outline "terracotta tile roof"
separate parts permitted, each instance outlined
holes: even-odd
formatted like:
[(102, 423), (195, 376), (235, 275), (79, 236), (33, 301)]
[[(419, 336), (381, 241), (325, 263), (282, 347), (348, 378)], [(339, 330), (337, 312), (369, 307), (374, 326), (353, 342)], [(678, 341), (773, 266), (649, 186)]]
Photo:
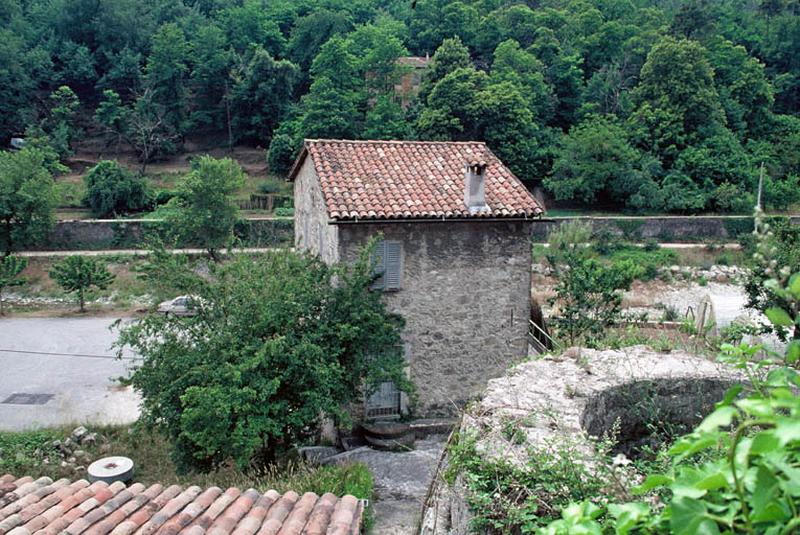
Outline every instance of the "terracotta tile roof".
[[(334, 220), (436, 218), (524, 218), (535, 217), (543, 213), (543, 209), (521, 182), (502, 163), (483, 142), (360, 141), (338, 140), (307, 140), (290, 173), (289, 179), (293, 181), (306, 157), (310, 156), (320, 183), (330, 218)], [(464, 202), (465, 163), (485, 160), (487, 164), (485, 194), (488, 208), (472, 215)]]
[(0, 535), (167, 535), (354, 535), (360, 533), (363, 507), (360, 501), (349, 495), (340, 499), (330, 493), (320, 497), (310, 492), (301, 496), (291, 491), (281, 495), (272, 489), (263, 494), (251, 488), (243, 492), (235, 487), (224, 491), (216, 486), (203, 490), (195, 486), (184, 489), (176, 485), (165, 488), (158, 484), (146, 487), (140, 483), (131, 484), (79, 481), (21, 478), (5, 475), (0, 478)]

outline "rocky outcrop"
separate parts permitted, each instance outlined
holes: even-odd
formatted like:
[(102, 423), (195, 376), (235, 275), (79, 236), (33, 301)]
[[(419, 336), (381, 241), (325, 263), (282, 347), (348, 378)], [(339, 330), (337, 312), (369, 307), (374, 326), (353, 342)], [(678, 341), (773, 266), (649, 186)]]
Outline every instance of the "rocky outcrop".
[[(523, 467), (532, 460), (529, 456), (545, 444), (551, 449), (561, 441), (578, 447), (590, 464), (595, 458), (593, 437), (614, 434), (616, 462), (627, 465), (624, 455), (647, 439), (648, 418), (690, 429), (699, 423), (732, 384), (743, 380), (740, 375), (718, 363), (682, 352), (660, 353), (643, 345), (616, 350), (567, 349), (563, 354), (523, 363), (515, 367), (504, 377), (490, 381), (482, 400), (464, 414), (461, 427), (462, 435), (471, 434), (477, 439), (476, 451), (487, 460), (503, 460)], [(465, 514), (467, 489), (457, 480), (450, 487), (438, 476), (423, 514), (422, 534), (469, 534), (469, 515)]]

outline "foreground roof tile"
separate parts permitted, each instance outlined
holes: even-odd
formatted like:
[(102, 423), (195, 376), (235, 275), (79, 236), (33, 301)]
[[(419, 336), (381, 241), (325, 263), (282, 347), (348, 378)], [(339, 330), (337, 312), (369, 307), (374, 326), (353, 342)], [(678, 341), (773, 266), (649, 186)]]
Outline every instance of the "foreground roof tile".
[[(370, 141), (336, 140), (307, 140), (289, 175), (290, 181), (295, 179), (304, 161), (310, 157), (321, 186), (329, 218), (333, 220), (387, 219), (496, 218), (528, 218), (540, 216), (545, 211), (523, 184), (491, 151), (483, 142)], [(485, 193), (487, 209), (472, 213), (464, 203), (465, 164), (476, 162), (486, 163)]]
[(356, 535), (361, 532), (363, 503), (352, 496), (338, 498), (331, 493), (320, 497), (310, 492), (301, 496), (291, 491), (281, 495), (272, 489), (263, 494), (254, 489), (243, 491), (233, 487), (223, 492), (218, 486), (204, 489), (194, 486), (184, 489), (176, 485), (165, 488), (158, 484), (147, 487), (139, 483), (131, 484), (77, 481), (24, 478), (2, 475), (0, 481), (0, 535), (190, 535)]

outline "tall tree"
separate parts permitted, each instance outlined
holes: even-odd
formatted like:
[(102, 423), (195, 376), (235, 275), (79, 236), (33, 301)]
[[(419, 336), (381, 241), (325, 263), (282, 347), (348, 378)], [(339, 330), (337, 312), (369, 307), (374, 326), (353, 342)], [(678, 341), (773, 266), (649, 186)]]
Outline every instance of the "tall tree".
[(182, 30), (174, 22), (162, 25), (152, 39), (151, 51), (147, 61), (146, 72), (146, 81), (152, 92), (152, 101), (165, 109), (165, 119), (170, 127), (180, 134), (186, 126), (185, 122), (187, 111), (187, 81), (189, 70), (189, 45)]
[(632, 117), (638, 143), (644, 148), (653, 151), (669, 168), (680, 151), (689, 145), (718, 132), (725, 126), (725, 117), (714, 82), (714, 74), (705, 48), (693, 41), (664, 37), (651, 51), (641, 72), (640, 81), (633, 94), (639, 106)]
[(55, 194), (52, 177), (46, 167), (43, 153), (39, 149), (28, 148), (16, 153), (0, 151), (0, 247), (7, 256), (20, 247), (33, 243), (42, 238), (53, 225), (54, 219)]
[(299, 77), (299, 69), (292, 63), (287, 60), (276, 60), (264, 49), (256, 47), (250, 60), (241, 71), (236, 73), (236, 84), (232, 90), (231, 103), (232, 122), (237, 138), (257, 141), (264, 144), (271, 139), (273, 131), (287, 112), (295, 86)]
[(202, 156), (192, 162), (192, 168), (180, 186), (176, 197), (173, 201), (175, 209), (168, 218), (171, 227), (183, 242), (206, 249), (212, 259), (218, 259), (218, 250), (232, 244), (234, 237), (234, 226), (238, 218), (238, 209), (232, 197), (244, 183), (244, 173), (239, 165), (230, 158), (216, 159), (209, 156)]

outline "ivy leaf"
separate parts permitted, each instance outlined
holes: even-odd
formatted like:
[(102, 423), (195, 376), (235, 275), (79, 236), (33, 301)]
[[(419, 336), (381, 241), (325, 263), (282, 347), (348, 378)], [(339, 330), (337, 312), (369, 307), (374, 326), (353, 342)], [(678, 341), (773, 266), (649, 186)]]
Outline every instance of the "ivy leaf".
[(677, 462), (703, 450), (712, 447), (718, 443), (718, 438), (714, 435), (705, 434), (701, 436), (692, 435), (683, 438), (676, 442), (668, 451), (668, 455), (676, 457)]
[(788, 313), (784, 310), (780, 308), (776, 307), (772, 307), (764, 311), (765, 314), (772, 323), (777, 326), (787, 327), (792, 326), (794, 322)]
[(738, 413), (737, 408), (730, 406), (722, 406), (714, 411), (705, 418), (698, 427), (696, 431), (703, 432), (715, 431), (721, 427), (729, 427), (733, 419)]
[(637, 486), (632, 489), (632, 494), (637, 495), (644, 494), (656, 488), (663, 487), (671, 484), (675, 481), (671, 477), (660, 474), (654, 474), (646, 477), (642, 484)]
[(781, 447), (783, 447), (792, 442), (800, 441), (800, 420), (793, 418), (780, 418), (777, 422), (776, 428), (772, 431)]
[(672, 512), (670, 520), (671, 532), (675, 535), (719, 535), (720, 532), (716, 523), (708, 518), (708, 513), (705, 504), (696, 499), (684, 496), (680, 496), (673, 499), (670, 506)]
[(609, 505), (608, 509), (611, 515), (616, 519), (615, 527), (617, 535), (626, 535), (644, 518), (646, 518), (650, 511), (646, 504), (638, 502), (623, 504), (613, 504)]
[(771, 451), (778, 447), (779, 441), (774, 432), (771, 430), (758, 433), (757, 435), (753, 437), (750, 446), (750, 454), (760, 454)]
[(790, 278), (788, 286), (788, 290), (798, 299), (800, 299), (800, 273), (795, 273)]
[(787, 363), (794, 363), (800, 359), (800, 341), (796, 340), (792, 340), (787, 347), (786, 358)]
[(779, 485), (778, 479), (764, 466), (760, 466), (757, 471), (755, 483), (750, 500), (752, 508), (752, 520), (756, 522), (770, 522), (786, 520), (789, 514), (784, 508), (780, 506), (780, 502), (776, 497)]

